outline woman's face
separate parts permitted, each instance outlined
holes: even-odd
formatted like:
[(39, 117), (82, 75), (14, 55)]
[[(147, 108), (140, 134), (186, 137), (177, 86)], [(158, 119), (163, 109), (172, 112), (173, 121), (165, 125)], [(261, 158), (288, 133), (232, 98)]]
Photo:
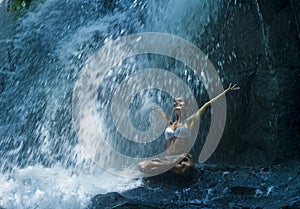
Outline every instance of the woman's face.
[(185, 106), (185, 102), (182, 98), (179, 98), (175, 99), (173, 107), (174, 107), (174, 110), (177, 115), (181, 115), (179, 114), (184, 110)]

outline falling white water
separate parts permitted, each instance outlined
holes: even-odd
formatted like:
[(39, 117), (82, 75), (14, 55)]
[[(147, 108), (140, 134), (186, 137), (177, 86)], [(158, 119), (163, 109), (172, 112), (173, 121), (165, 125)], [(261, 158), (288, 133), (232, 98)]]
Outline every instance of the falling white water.
[[(36, 208), (86, 208), (94, 195), (115, 191), (120, 192), (140, 186), (142, 180), (123, 178), (105, 172), (92, 162), (80, 146), (72, 129), (70, 100), (75, 79), (87, 59), (106, 42), (131, 33), (155, 31), (175, 34), (189, 41), (194, 38), (198, 38), (211, 17), (210, 9), (218, 7), (207, 7), (209, 1), (197, 1), (191, 0), (184, 3), (177, 1), (161, 1), (157, 4), (152, 1), (121, 1), (111, 9), (102, 8), (100, 1), (68, 1), (48, 0), (39, 5), (35, 5), (21, 20), (15, 22), (16, 29), (9, 38), (2, 30), (9, 27), (3, 23), (0, 32), (5, 38), (0, 40), (0, 78), (5, 81), (5, 87), (0, 90), (1, 112), (0, 129), (0, 207), (7, 209)], [(5, 4), (0, 0), (0, 8)], [(123, 172), (131, 172), (129, 169)]]

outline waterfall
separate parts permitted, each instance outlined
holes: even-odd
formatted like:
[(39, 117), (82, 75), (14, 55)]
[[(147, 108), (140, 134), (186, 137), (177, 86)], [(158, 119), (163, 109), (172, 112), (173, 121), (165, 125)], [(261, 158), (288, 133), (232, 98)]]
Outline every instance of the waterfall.
[[(0, 62), (0, 172), (0, 207), (9, 208), (84, 208), (93, 195), (114, 191), (121, 191), (139, 186), (140, 180), (121, 177), (107, 172), (97, 165), (79, 142), (72, 118), (72, 107), (74, 87), (81, 71), (85, 67), (87, 62), (100, 48), (116, 39), (127, 35), (144, 32), (161, 32), (176, 35), (194, 43), (201, 43), (201, 34), (212, 19), (218, 8), (217, 3), (208, 3), (211, 1), (160, 1), (156, 2), (152, 1), (138, 0), (113, 1), (109, 4), (104, 1), (86, 1), (78, 0), (70, 1), (48, 0), (33, 3), (29, 11), (18, 19), (7, 23), (15, 26), (6, 25), (3, 30), (10, 28), (11, 33), (1, 37), (0, 44), (1, 57)], [(197, 84), (199, 88), (191, 90), (195, 92), (203, 91), (204, 87), (199, 84), (199, 80), (190, 77), (187, 66), (174, 60), (157, 55), (146, 55), (127, 59), (118, 66), (114, 66), (105, 77), (104, 81), (97, 86), (98, 97), (96, 106), (99, 126), (104, 123), (109, 143), (117, 149), (136, 155), (146, 153), (147, 149), (137, 151), (132, 149), (127, 143), (119, 142), (119, 135), (115, 135), (115, 129), (109, 127), (112, 121), (109, 117), (109, 103), (108, 99), (122, 79), (142, 68), (176, 68), (175, 72), (191, 85)], [(132, 105), (133, 125), (142, 130), (149, 128), (149, 120), (151, 108), (158, 105), (171, 115), (170, 106), (166, 105), (172, 98), (163, 92), (159, 93), (154, 89), (140, 94)], [(156, 142), (163, 147), (164, 140)], [(0, 34), (5, 34), (1, 27)], [(152, 154), (151, 148), (148, 155)]]

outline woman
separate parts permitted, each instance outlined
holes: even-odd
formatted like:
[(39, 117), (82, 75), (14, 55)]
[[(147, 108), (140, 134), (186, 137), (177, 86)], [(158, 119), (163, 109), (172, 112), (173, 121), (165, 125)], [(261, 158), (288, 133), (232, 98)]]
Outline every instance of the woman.
[[(194, 114), (188, 118), (184, 120), (186, 111), (186, 104), (183, 98), (179, 98), (175, 99), (174, 106), (175, 118), (171, 121), (169, 126), (165, 129), (165, 137), (167, 141), (167, 148), (166, 155), (163, 159), (157, 158), (139, 163), (138, 167), (140, 171), (146, 174), (153, 175), (161, 174), (166, 171), (171, 169), (172, 172), (179, 174), (184, 174), (193, 170), (194, 163), (191, 157), (188, 153), (191, 147), (192, 140), (191, 139), (191, 131), (196, 120), (198, 121), (211, 104), (230, 91), (240, 89), (235, 85), (230, 84), (228, 88), (223, 92), (214, 98), (207, 102)], [(167, 116), (163, 113), (161, 109), (155, 109), (155, 110), (159, 117), (163, 119), (166, 123), (169, 121)]]

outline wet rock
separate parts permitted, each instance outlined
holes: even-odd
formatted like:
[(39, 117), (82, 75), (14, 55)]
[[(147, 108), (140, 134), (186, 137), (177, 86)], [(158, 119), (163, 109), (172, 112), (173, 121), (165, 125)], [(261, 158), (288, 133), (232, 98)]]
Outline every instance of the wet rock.
[(249, 195), (253, 196), (257, 193), (256, 192), (257, 189), (244, 186), (235, 186), (230, 188), (230, 193), (236, 195)]
[(194, 178), (194, 172), (189, 173), (184, 175), (176, 174), (170, 171), (159, 175), (143, 179), (146, 184), (153, 185), (161, 185), (161, 183), (163, 183), (167, 185), (176, 185), (180, 187), (188, 186), (194, 183), (195, 179)]
[[(288, 159), (296, 159), (300, 157), (299, 131), (300, 117), (298, 109), (300, 105), (300, 84), (295, 81), (300, 79), (300, 65), (299, 61), (300, 55), (299, 20), (299, 1), (284, 1), (280, 0), (268, 1), (256, 0), (258, 1), (230, 1), (223, 4), (218, 18), (215, 24), (208, 25), (204, 34), (202, 46), (211, 46), (205, 53), (209, 54), (210, 60), (217, 65), (219, 60), (223, 60), (224, 64), (217, 66), (222, 69), (225, 82), (237, 82), (241, 88), (239, 92), (227, 95), (228, 112), (226, 126), (221, 142), (209, 162), (214, 163), (245, 164), (253, 166), (260, 165), (267, 165), (284, 162)], [(214, 36), (215, 40), (213, 44), (204, 37)]]
[(161, 194), (159, 189), (154, 190), (144, 187), (139, 188), (130, 190), (125, 192), (121, 194), (115, 192), (106, 194), (99, 194), (92, 198), (91, 204), (89, 208), (93, 209), (114, 208), (123, 209), (127, 208), (134, 209), (147, 208), (145, 209), (160, 208), (164, 208), (177, 205), (172, 199), (175, 197), (177, 200), (177, 196), (173, 193), (174, 197), (171, 197), (166, 194)]
[(229, 171), (225, 171), (224, 173), (223, 171), (222, 177), (224, 177), (230, 174), (230, 172)]
[(114, 192), (103, 195), (101, 194), (94, 196), (91, 202), (92, 202), (92, 204), (91, 209), (100, 209), (100, 205), (101, 207), (102, 208), (111, 208), (116, 206), (125, 204), (127, 201), (127, 199), (119, 194)]
[(260, 170), (260, 172), (268, 172), (269, 171), (269, 167), (261, 167)]
[(298, 196), (294, 198), (289, 201), (289, 203), (283, 206), (282, 209), (293, 209), (300, 208), (300, 196)]
[(141, 203), (124, 203), (123, 205), (119, 205), (114, 207), (116, 209), (142, 209), (140, 208), (147, 209), (153, 209), (158, 208), (150, 205), (148, 205)]
[(267, 190), (267, 195), (266, 193), (267, 196), (271, 195), (274, 189), (274, 186), (270, 186)]
[[(260, 172), (261, 167), (254, 168), (252, 167), (228, 167), (213, 165), (197, 165), (193, 178), (189, 184), (181, 184), (170, 181), (157, 181), (157, 182), (145, 180), (143, 185), (137, 188), (126, 191), (119, 194), (115, 193), (110, 193), (106, 195), (97, 195), (98, 201), (93, 201), (93, 208), (102, 208), (102, 203), (105, 207), (126, 208), (282, 208), (299, 208), (300, 197), (294, 195), (299, 193), (299, 185), (300, 179), (298, 172), (295, 168), (299, 167), (299, 162), (290, 162), (290, 163), (268, 167), (268, 172)], [(230, 170), (230, 174), (223, 176), (224, 172)], [(166, 173), (165, 180), (168, 177)]]

